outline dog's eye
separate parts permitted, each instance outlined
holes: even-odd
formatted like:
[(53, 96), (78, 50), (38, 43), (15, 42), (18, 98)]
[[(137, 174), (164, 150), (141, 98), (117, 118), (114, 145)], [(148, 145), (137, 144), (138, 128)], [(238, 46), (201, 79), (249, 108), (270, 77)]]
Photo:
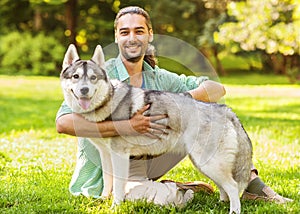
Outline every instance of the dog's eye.
[(90, 78), (92, 81), (97, 79), (97, 76), (96, 75), (92, 75)]
[(74, 74), (73, 77), (74, 79), (78, 79), (79, 77), (79, 75), (78, 74)]

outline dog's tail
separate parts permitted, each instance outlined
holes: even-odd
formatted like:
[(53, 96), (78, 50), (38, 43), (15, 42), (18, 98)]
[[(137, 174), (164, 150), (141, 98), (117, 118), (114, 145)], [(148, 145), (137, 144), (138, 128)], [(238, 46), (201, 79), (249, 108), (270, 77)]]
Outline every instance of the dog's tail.
[(235, 167), (233, 170), (233, 176), (234, 180), (238, 183), (240, 193), (245, 190), (249, 182), (252, 165), (252, 144), (250, 139), (243, 126), (239, 120), (235, 113), (231, 112), (231, 121), (236, 130), (238, 143), (238, 153), (236, 154)]

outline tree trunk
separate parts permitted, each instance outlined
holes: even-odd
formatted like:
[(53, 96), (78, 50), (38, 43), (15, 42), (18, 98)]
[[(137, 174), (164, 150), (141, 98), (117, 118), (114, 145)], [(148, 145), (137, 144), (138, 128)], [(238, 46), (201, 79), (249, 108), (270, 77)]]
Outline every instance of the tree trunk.
[(34, 29), (35, 31), (39, 31), (41, 29), (42, 25), (42, 18), (41, 9), (38, 7), (37, 6), (34, 10)]
[(262, 62), (264, 67), (264, 71), (268, 73), (279, 74), (285, 74), (286, 69), (285, 68), (285, 64), (282, 55), (274, 54), (269, 54), (263, 53), (262, 56)]
[(211, 48), (213, 49), (214, 59), (215, 57), (216, 63), (216, 67), (217, 73), (221, 75), (222, 76), (228, 75), (227, 74), (225, 70), (222, 65), (222, 64), (218, 56), (218, 48), (216, 47)]
[[(200, 50), (201, 52), (207, 59), (209, 61), (212, 66), (214, 63), (212, 59), (213, 56), (216, 59), (215, 60), (216, 66), (215, 64), (217, 74), (222, 75), (220, 76), (224, 76), (228, 74), (227, 73), (223, 67), (221, 62), (219, 58), (218, 57), (218, 51), (214, 49), (217, 49), (213, 47), (212, 48), (208, 48), (210, 49), (208, 50), (204, 48), (201, 48)], [(214, 55), (212, 56), (211, 56), (211, 51), (213, 54)]]
[(70, 41), (70, 43), (72, 43), (76, 45), (76, 36), (77, 16), (77, 12), (76, 14), (77, 8), (77, 0), (68, 0), (66, 3), (66, 10), (65, 14), (66, 18), (66, 30), (69, 30), (70, 32), (70, 37), (69, 35)]
[(299, 55), (294, 55), (290, 56), (285, 56), (286, 68), (286, 74), (288, 77), (291, 83), (299, 83), (300, 81), (300, 64)]

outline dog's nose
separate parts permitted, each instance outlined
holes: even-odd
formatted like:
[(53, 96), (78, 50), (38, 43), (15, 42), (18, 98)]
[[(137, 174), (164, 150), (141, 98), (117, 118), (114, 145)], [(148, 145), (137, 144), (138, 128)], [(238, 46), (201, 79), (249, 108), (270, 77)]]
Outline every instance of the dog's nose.
[(83, 95), (85, 95), (89, 92), (89, 88), (87, 87), (83, 87), (85, 88), (81, 88), (80, 90)]

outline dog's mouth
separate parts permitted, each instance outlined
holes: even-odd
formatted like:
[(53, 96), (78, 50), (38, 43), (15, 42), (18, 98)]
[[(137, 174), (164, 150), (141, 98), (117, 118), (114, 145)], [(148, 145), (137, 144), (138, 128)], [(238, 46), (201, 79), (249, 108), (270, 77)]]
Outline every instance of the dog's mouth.
[(76, 95), (73, 90), (71, 90), (74, 96), (78, 101), (79, 105), (81, 106), (83, 110), (86, 110), (90, 107), (91, 103), (91, 98), (84, 96), (80, 97), (76, 96)]
[(80, 106), (85, 110), (86, 110), (90, 107), (91, 103), (91, 99), (86, 97), (82, 97), (78, 99), (79, 103)]

